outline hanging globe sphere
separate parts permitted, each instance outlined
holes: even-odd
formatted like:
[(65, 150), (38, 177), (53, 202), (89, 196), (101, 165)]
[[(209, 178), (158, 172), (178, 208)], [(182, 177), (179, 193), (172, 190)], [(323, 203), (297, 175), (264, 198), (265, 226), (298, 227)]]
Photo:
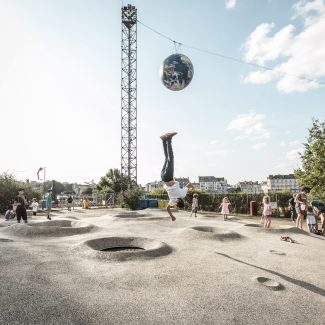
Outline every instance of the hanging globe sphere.
[(173, 91), (178, 91), (183, 89), (188, 86), (191, 81), (193, 77), (194, 72), (193, 65), (189, 58), (182, 54), (173, 54), (166, 58), (160, 68), (160, 77), (164, 85), (169, 89)]

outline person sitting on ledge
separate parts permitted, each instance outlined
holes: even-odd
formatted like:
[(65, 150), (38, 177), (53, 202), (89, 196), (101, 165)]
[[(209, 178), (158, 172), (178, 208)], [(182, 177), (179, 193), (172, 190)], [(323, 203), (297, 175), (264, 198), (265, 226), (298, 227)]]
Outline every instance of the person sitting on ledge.
[(176, 131), (171, 133), (166, 133), (160, 137), (162, 140), (165, 158), (165, 161), (161, 173), (161, 178), (164, 183), (164, 187), (167, 192), (169, 198), (169, 202), (167, 206), (167, 211), (172, 221), (176, 220), (175, 216), (172, 214), (171, 209), (175, 205), (179, 208), (184, 208), (184, 203), (183, 199), (186, 195), (189, 188), (193, 188), (192, 184), (188, 183), (184, 188), (180, 188), (179, 182), (174, 180), (174, 157), (172, 147), (172, 137), (176, 135)]

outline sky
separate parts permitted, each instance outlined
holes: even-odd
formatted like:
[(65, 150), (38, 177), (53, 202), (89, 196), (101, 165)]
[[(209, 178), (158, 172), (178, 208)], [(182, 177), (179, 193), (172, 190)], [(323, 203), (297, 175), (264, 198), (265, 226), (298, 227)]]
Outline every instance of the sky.
[(189, 177), (192, 182), (198, 182), (198, 176), (225, 177), (230, 185), (242, 181), (265, 181), (269, 174), (291, 174), (299, 165), (299, 152), (302, 153), (313, 118), (325, 120), (325, 0), (298, 1), (294, 0), (207, 0), (203, 1), (187, 0), (135, 0), (131, 1), (105, 0), (0, 0), (0, 130), (1, 148), (0, 173), (10, 172), (19, 180), (37, 180), (38, 167), (46, 167), (46, 178), (64, 182), (96, 182), (111, 168), (121, 168), (121, 6), (130, 3), (136, 7), (139, 21), (182, 44), (177, 51), (189, 57), (194, 67), (194, 77), (189, 86), (181, 91), (171, 91), (164, 86), (159, 77), (159, 69), (164, 59), (176, 51), (174, 43), (138, 23), (137, 28), (137, 145), (138, 183), (143, 185), (159, 179), (164, 157), (159, 136), (170, 131), (178, 131), (173, 140), (176, 177)]

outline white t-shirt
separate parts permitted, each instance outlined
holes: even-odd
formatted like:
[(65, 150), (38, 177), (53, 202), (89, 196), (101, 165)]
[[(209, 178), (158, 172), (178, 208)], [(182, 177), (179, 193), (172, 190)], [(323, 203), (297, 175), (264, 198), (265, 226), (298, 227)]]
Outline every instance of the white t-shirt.
[(39, 206), (38, 202), (32, 202), (31, 204), (32, 210), (33, 212), (37, 212), (38, 210), (38, 206)]
[(180, 188), (179, 183), (180, 182), (176, 181), (175, 182), (172, 186), (168, 186), (165, 184), (164, 183), (164, 188), (167, 192), (169, 199), (170, 199), (168, 205), (172, 206), (176, 205), (176, 199), (179, 198), (184, 198), (186, 195), (188, 190), (186, 187), (182, 188)]
[(307, 218), (307, 224), (310, 225), (314, 225), (316, 224), (316, 220), (314, 216), (315, 215), (309, 215), (308, 213)]
[(198, 198), (196, 197), (194, 197), (192, 203), (192, 208), (197, 208), (198, 206)]

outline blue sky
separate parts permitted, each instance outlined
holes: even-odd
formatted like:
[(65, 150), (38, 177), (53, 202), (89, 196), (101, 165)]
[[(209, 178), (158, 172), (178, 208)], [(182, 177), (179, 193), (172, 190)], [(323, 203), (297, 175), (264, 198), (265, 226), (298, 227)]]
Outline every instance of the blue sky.
[[(131, 3), (137, 7), (139, 20), (178, 42), (243, 60), (250, 63), (274, 67), (276, 71), (265, 70), (204, 53), (182, 46), (179, 50), (190, 58), (194, 66), (194, 79), (184, 91), (174, 92), (164, 87), (159, 78), (159, 68), (164, 59), (175, 52), (173, 44), (138, 23), (138, 182), (142, 184), (159, 179), (163, 158), (160, 135), (168, 130), (180, 133), (174, 138), (175, 176), (189, 177), (196, 182), (199, 176), (225, 177), (231, 184), (244, 180), (263, 181), (269, 174), (290, 173), (299, 165), (299, 156), (313, 117), (324, 121), (325, 47), (325, 1), (269, 0), (205, 1), (137, 0), (123, 3)], [(120, 168), (120, 95), (121, 1), (87, 0), (51, 0), (45, 1), (27, 0), (0, 0), (0, 98), (1, 124), (0, 132), (2, 152), (0, 164), (0, 172), (13, 172), (17, 178), (35, 180), (38, 167), (47, 166), (47, 179), (73, 182), (96, 181), (110, 168)]]

